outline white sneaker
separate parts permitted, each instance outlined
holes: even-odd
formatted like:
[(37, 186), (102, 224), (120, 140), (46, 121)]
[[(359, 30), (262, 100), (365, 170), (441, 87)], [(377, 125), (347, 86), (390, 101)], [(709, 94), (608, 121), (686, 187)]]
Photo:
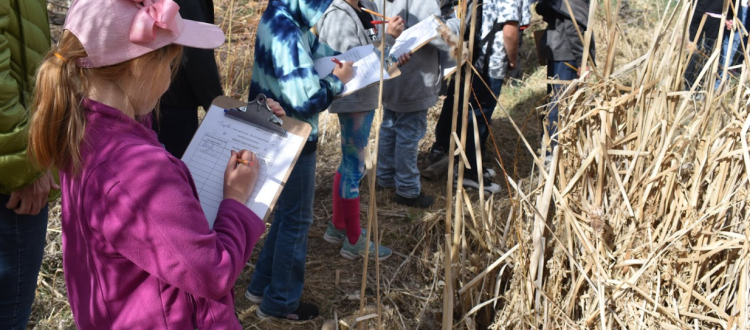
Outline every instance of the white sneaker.
[(264, 296), (258, 296), (254, 295), (248, 291), (246, 290), (244, 295), (246, 299), (247, 299), (251, 302), (258, 305), (262, 303), (263, 297)]
[(496, 172), (493, 169), (489, 168), (484, 168), (483, 174), (484, 178), (489, 179), (491, 179), (495, 177), (496, 176)]
[[(484, 191), (493, 194), (498, 193), (501, 189), (499, 185), (495, 183), (491, 182), (491, 180), (483, 177)], [(472, 188), (478, 191), (480, 187), (478, 182), (471, 178), (465, 176), (463, 180), (463, 188)], [(456, 174), (454, 177), (454, 186), (458, 185), (457, 184), (457, 180), (458, 176)]]

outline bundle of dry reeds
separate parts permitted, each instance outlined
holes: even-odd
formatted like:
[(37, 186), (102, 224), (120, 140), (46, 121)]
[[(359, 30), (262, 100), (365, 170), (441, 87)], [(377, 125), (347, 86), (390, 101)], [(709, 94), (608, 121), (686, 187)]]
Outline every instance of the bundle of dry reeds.
[[(686, 32), (693, 12), (690, 1), (680, 1), (666, 8), (646, 54), (637, 60), (617, 68), (613, 59), (622, 31), (617, 23), (617, 8), (605, 0), (605, 40), (596, 40), (600, 51), (606, 52), (606, 63), (568, 84), (560, 103), (559, 142), (549, 167), (537, 157), (538, 177), (518, 183), (508, 179), (512, 197), (508, 219), (490, 215), (492, 199), (473, 210), (466, 194), (459, 190), (455, 198), (465, 200), (468, 209), (454, 210), (453, 231), (462, 234), (449, 261), (455, 302), (447, 313), (460, 316), (454, 326), (475, 329), (477, 312), (488, 309), (495, 313), (492, 329), (559, 329), (586, 328), (609, 329), (750, 329), (750, 210), (748, 206), (750, 155), (747, 138), (750, 121), (747, 61), (742, 67), (740, 77), (725, 80), (722, 94), (712, 90), (719, 71), (719, 47), (711, 54), (704, 54), (707, 63), (698, 76), (706, 90), (683, 90), (683, 76), (691, 53)], [(538, 150), (524, 140), (528, 152), (538, 154)], [(586, 31), (585, 40), (589, 40), (591, 31)], [(592, 14), (598, 1), (592, 1)]]

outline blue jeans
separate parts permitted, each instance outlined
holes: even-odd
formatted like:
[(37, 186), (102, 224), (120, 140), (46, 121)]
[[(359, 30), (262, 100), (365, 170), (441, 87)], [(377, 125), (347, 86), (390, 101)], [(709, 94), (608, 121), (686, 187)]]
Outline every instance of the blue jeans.
[(403, 113), (384, 109), (379, 141), (377, 171), (377, 180), (379, 185), (385, 187), (395, 187), (398, 195), (408, 198), (414, 198), (419, 196), (421, 191), (420, 173), (417, 167), (418, 143), (424, 136), (426, 132), (427, 116), (427, 109), (419, 111)]
[(316, 152), (300, 155), (296, 164), (291, 173), (277, 202), (273, 222), (266, 238), (250, 283), (247, 290), (255, 295), (264, 297), (260, 308), (264, 314), (278, 317), (282, 317), (296, 310), (303, 291), (308, 238), (308, 231), (313, 221), (313, 208), (316, 162)]
[[(560, 94), (562, 94), (567, 85), (561, 84), (548, 84), (548, 93), (551, 93), (551, 100), (549, 106), (549, 111), (547, 117), (547, 131), (551, 139), (550, 148), (546, 151), (549, 153), (557, 144), (557, 136), (559, 115), (558, 106)], [(572, 80), (577, 79), (578, 74), (577, 71), (569, 67), (566, 63), (575, 67), (577, 64), (573, 61), (548, 61), (547, 76), (553, 79), (560, 80)]]
[(365, 163), (365, 147), (367, 146), (375, 111), (348, 113), (338, 113), (339, 124), (340, 122), (342, 159), (337, 171), (341, 174), (341, 180), (339, 189), (341, 198), (352, 199), (359, 197), (359, 187), (361, 179), (364, 177)]
[(48, 206), (43, 207), (38, 215), (18, 215), (12, 210), (5, 208), (10, 196), (0, 194), (0, 329), (25, 330), (29, 317), (36, 290), (37, 279), (40, 269), (45, 245), (48, 215)]
[[(491, 124), (491, 119), (497, 104), (497, 102), (492, 94), (499, 97), (504, 79), (494, 79), (486, 77), (484, 79), (491, 86), (489, 91), (477, 75), (472, 76), (472, 84), (473, 92), (470, 96), (470, 104), (477, 121), (480, 151), (484, 152), (487, 139), (490, 134), (488, 123)], [(448, 87), (448, 95), (444, 101), (438, 121), (435, 128), (435, 142), (432, 147), (433, 150), (437, 150), (447, 153), (449, 152), (452, 126), (452, 116), (454, 103), (455, 79), (453, 79)], [(467, 142), (466, 155), (472, 169), (477, 169), (476, 158), (476, 152), (474, 146), (474, 129), (473, 120), (469, 117), (467, 128)], [(462, 106), (459, 105), (457, 123), (457, 133), (460, 137), (460, 127), (462, 127)], [(460, 89), (462, 94), (459, 96), (459, 104), (463, 105), (463, 80)]]
[[(721, 55), (720, 53), (719, 72), (720, 78), (717, 78), (715, 85), (715, 89), (718, 89), (721, 81), (724, 70), (725, 61), (728, 56), (729, 59), (729, 66), (732, 66), (736, 54), (740, 44), (743, 38), (740, 31), (735, 31), (734, 38), (731, 50), (729, 46), (731, 31), (724, 31), (723, 41)], [(737, 17), (739, 21), (744, 23), (746, 20), (748, 9), (748, 7), (740, 7)], [(738, 24), (735, 26), (739, 26)]]

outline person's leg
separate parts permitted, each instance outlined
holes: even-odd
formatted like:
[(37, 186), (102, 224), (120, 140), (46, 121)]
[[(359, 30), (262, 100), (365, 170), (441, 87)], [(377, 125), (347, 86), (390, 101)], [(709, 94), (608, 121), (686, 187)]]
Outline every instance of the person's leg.
[(355, 244), (359, 238), (361, 231), (360, 224), (359, 191), (360, 180), (364, 177), (365, 165), (365, 148), (368, 143), (371, 128), (374, 115), (374, 111), (351, 113), (343, 113), (339, 114), (339, 119), (341, 132), (342, 161), (337, 171), (342, 175), (339, 190), (342, 201), (342, 208), (345, 226), (348, 239), (351, 244)]
[[(448, 153), (449, 149), (452, 129), (452, 117), (455, 99), (455, 79), (452, 79), (448, 86), (447, 95), (443, 102), (443, 103), (438, 121), (435, 127), (435, 141), (432, 146), (432, 152), (439, 153), (441, 156)], [(458, 120), (461, 121), (461, 107), (459, 107), (459, 111)], [(461, 104), (462, 95), (459, 95), (459, 104)], [(456, 127), (460, 128), (460, 124)]]
[[(552, 84), (550, 88), (551, 90), (551, 99), (549, 107), (547, 130), (551, 140), (550, 144), (550, 148), (546, 153), (551, 153), (552, 148), (557, 145), (557, 131), (559, 116), (558, 111), (559, 109), (558, 104), (560, 100), (560, 97), (567, 85), (561, 84)], [(553, 79), (566, 81), (567, 80), (572, 80), (577, 78), (577, 71), (570, 67), (571, 66), (575, 67), (575, 62), (569, 61), (551, 61), (548, 64), (548, 75)]]
[(382, 121), (380, 129), (379, 138), (377, 170), (377, 184), (382, 187), (389, 188), (395, 187), (396, 163), (395, 151), (396, 147), (396, 131), (394, 127), (396, 116), (394, 112), (384, 108)]
[[(475, 75), (472, 80), (472, 92), (470, 100), (473, 113), (476, 117), (479, 139), (480, 152), (484, 153), (486, 141), (489, 134), (491, 119), (497, 104), (495, 97), (499, 97), (501, 88), (503, 83), (503, 79), (494, 79), (487, 77), (481, 78), (492, 88), (488, 90), (480, 77)], [(474, 139), (474, 126), (472, 118), (468, 118), (467, 145), (466, 155), (473, 170), (478, 168), (476, 162), (476, 151)], [(476, 173), (477, 177), (481, 177), (481, 173)]]
[(176, 157), (181, 159), (198, 127), (198, 107), (176, 107), (165, 105), (161, 105), (159, 111), (159, 118), (153, 121), (153, 129), (157, 132), (159, 141), (164, 145), (166, 150)]
[(274, 244), (270, 281), (263, 292), (263, 299), (260, 309), (263, 314), (278, 317), (285, 317), (297, 309), (304, 285), (305, 265), (307, 250), (308, 231), (312, 223), (315, 178), (316, 152), (305, 155), (301, 155), (288, 179), (276, 205), (274, 222), (272, 226), (277, 226), (273, 242), (265, 241), (264, 251), (270, 244)]
[(421, 191), (420, 173), (417, 167), (417, 162), (419, 142), (424, 136), (426, 132), (427, 109), (419, 111), (406, 113), (397, 113), (393, 126), (396, 133), (395, 154), (399, 156), (395, 159), (396, 169), (396, 173), (395, 177), (396, 187), (396, 194), (402, 197), (409, 198), (415, 198), (419, 196)]
[(43, 207), (38, 215), (17, 215), (14, 211), (4, 208), (9, 199), (9, 195), (0, 195), (0, 288), (0, 329), (25, 330), (31, 312), (31, 308), (35, 295), (37, 280), (41, 265), (45, 245), (48, 215), (48, 206)]

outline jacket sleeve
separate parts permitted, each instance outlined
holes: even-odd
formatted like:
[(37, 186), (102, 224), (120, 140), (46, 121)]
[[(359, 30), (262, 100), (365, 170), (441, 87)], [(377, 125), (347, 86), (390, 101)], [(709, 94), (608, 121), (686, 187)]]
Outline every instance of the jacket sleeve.
[(11, 44), (7, 37), (8, 24), (12, 21), (7, 17), (1, 17), (11, 14), (1, 12), (10, 8), (0, 8), (0, 174), (0, 193), (7, 194), (22, 187), (27, 184), (33, 182), (41, 176), (43, 172), (33, 167), (26, 152), (28, 133), (29, 117), (22, 103), (19, 84), (11, 71)]
[[(313, 54), (310, 54), (300, 42), (309, 42), (310, 39), (300, 40), (293, 48), (285, 45), (273, 45), (280, 48), (273, 50), (275, 60), (274, 64), (283, 101), (291, 107), (291, 109), (285, 109), (298, 116), (309, 118), (327, 109), (333, 101), (335, 96), (343, 91), (344, 85), (339, 78), (332, 74), (322, 78), (318, 76), (314, 68), (314, 58), (318, 57), (338, 55), (330, 47), (317, 41), (317, 37), (314, 37), (315, 41), (310, 48)], [(287, 60), (291, 53), (293, 57), (292, 61)], [(303, 39), (309, 37), (302, 35)]]
[[(113, 152), (117, 155), (102, 166), (101, 173), (92, 174), (89, 178), (99, 178), (112, 184), (95, 185), (98, 189), (86, 189), (84, 200), (92, 201), (102, 198), (95, 194), (105, 193), (103, 202), (89, 203), (91, 227), (98, 230), (117, 252), (147, 272), (169, 284), (196, 296), (211, 299), (218, 299), (229, 294), (265, 227), (261, 219), (245, 206), (235, 200), (223, 200), (220, 205), (214, 228), (210, 230), (198, 199), (194, 194), (186, 174), (161, 151), (152, 146), (133, 146)], [(118, 164), (116, 170), (107, 164)]]
[(341, 52), (337, 51), (329, 45), (323, 42), (316, 36), (313, 33), (309, 32), (306, 34), (310, 41), (311, 47), (311, 53), (312, 51), (311, 58), (314, 60), (320, 58), (329, 56), (333, 56), (341, 54)]

